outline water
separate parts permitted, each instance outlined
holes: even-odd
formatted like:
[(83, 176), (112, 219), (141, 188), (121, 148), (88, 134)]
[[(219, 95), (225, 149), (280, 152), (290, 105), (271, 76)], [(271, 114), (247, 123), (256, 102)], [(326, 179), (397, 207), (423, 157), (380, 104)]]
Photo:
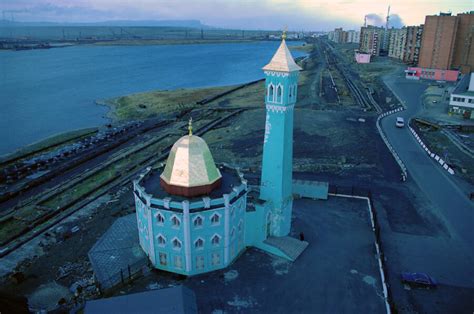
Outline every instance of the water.
[[(280, 42), (258, 42), (254, 43), (190, 45), (135, 46), (78, 46), (45, 50), (13, 51), (0, 51), (0, 155), (10, 153), (19, 148), (58, 133), (103, 124), (108, 120), (105, 118), (108, 108), (94, 104), (95, 100), (108, 98), (156, 89), (172, 89), (232, 85), (258, 79), (264, 77), (261, 68), (271, 59)], [(292, 56), (297, 57), (304, 53), (294, 51)], [(289, 42), (289, 45), (297, 45), (302, 43)]]

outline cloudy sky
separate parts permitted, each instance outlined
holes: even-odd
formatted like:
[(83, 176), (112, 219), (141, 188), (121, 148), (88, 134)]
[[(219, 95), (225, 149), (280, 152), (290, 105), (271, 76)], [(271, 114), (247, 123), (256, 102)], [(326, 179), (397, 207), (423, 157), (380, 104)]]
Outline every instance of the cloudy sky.
[(370, 24), (379, 24), (384, 23), (384, 16), (391, 1), (391, 10), (394, 26), (420, 24), (424, 22), (424, 16), (449, 11), (454, 13), (465, 12), (473, 8), (473, 0), (398, 0), (394, 1), (376, 0), (371, 1), (365, 0), (68, 0), (0, 0), (0, 11), (4, 11), (4, 16), (9, 19), (13, 16), (16, 21), (84, 22), (93, 22), (111, 20), (133, 20), (198, 19), (204, 24), (218, 27), (231, 28), (260, 29), (281, 29), (286, 24), (290, 30), (328, 30), (340, 26), (347, 28), (354, 28), (363, 24), (364, 16), (368, 14)]

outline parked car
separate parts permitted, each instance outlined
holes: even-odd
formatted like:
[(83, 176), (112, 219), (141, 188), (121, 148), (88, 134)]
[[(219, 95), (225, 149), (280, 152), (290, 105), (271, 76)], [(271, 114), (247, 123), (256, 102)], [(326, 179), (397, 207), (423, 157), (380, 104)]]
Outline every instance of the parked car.
[(436, 288), (437, 284), (436, 280), (425, 273), (408, 272), (404, 272), (401, 274), (401, 278), (402, 282), (415, 287)]
[(402, 128), (403, 126), (404, 128), (404, 119), (401, 117), (397, 117), (396, 120), (396, 127)]

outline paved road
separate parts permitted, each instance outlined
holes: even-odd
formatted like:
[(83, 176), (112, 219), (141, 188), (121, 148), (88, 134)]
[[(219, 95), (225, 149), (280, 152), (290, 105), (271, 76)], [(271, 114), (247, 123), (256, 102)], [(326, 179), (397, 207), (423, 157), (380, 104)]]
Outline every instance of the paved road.
[(465, 241), (468, 247), (474, 247), (474, 203), (468, 199), (466, 192), (461, 190), (455, 183), (453, 178), (432, 159), (428, 156), (415, 139), (407, 127), (400, 129), (395, 127), (395, 120), (397, 116), (404, 117), (405, 121), (407, 122), (421, 111), (422, 107), (421, 95), (427, 87), (427, 83), (405, 80), (402, 75), (388, 77), (384, 79), (386, 83), (392, 90), (407, 106), (407, 110), (391, 116), (384, 118), (381, 123), (382, 128), (386, 134), (388, 139), (407, 167), (409, 180), (414, 180), (416, 183), (431, 201), (440, 210), (440, 214), (444, 217), (449, 225), (451, 231)]

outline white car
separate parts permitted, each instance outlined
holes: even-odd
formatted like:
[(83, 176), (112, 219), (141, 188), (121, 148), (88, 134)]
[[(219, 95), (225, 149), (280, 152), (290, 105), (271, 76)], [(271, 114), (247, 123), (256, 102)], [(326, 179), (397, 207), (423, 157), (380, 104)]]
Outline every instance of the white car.
[(405, 127), (404, 126), (404, 119), (401, 117), (397, 117), (396, 120), (396, 127), (401, 128)]

